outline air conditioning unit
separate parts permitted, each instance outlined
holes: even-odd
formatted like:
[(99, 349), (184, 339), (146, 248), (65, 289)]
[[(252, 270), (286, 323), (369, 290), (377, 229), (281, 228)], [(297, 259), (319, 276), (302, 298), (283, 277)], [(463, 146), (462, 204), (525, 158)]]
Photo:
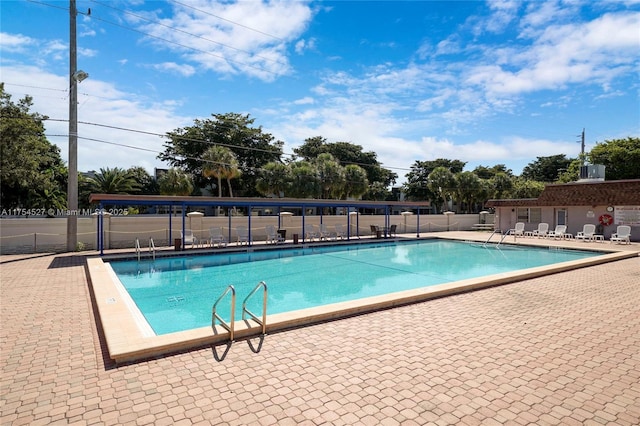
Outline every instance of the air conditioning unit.
[(580, 167), (580, 177), (579, 181), (605, 181), (605, 165), (586, 165)]

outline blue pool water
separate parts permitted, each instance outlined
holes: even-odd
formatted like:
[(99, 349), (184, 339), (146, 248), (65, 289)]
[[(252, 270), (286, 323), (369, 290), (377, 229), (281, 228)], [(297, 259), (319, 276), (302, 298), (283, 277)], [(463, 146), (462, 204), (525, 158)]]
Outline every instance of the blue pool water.
[[(260, 281), (266, 281), (268, 288), (268, 313), (273, 314), (440, 284), (589, 257), (599, 255), (593, 252), (506, 247), (497, 250), (494, 246), (483, 247), (477, 244), (439, 240), (317, 247), (302, 249), (286, 249), (248, 253), (224, 253), (201, 256), (188, 256), (142, 261), (111, 261), (110, 265), (156, 334), (163, 334), (211, 325), (211, 307), (229, 284), (235, 286), (237, 297), (236, 319), (240, 318), (242, 301)], [(262, 297), (260, 293), (251, 298), (248, 307), (255, 313), (261, 315)], [(229, 318), (229, 302), (224, 300), (218, 307), (222, 318)]]

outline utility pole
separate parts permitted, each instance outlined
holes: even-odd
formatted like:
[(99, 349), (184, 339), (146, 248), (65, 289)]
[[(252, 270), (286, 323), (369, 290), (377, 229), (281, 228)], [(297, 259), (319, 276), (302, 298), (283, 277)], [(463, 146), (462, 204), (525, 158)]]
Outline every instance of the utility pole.
[(69, 109), (69, 134), (68, 171), (67, 208), (68, 212), (67, 219), (67, 251), (75, 251), (77, 247), (77, 225), (78, 203), (78, 182), (77, 149), (77, 68), (76, 23), (77, 12), (76, 9), (76, 0), (70, 0), (70, 56), (69, 60), (70, 66), (69, 72), (70, 78)]
[(585, 129), (583, 128), (581, 135), (581, 153), (580, 157), (581, 161), (581, 165), (584, 166), (585, 164)]

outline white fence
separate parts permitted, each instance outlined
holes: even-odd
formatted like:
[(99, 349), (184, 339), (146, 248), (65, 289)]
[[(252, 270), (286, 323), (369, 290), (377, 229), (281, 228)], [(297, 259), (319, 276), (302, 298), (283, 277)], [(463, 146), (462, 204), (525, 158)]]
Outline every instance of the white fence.
[[(66, 252), (66, 218), (0, 218), (0, 254), (8, 254), (58, 252)], [(133, 216), (104, 216), (104, 249), (127, 248), (134, 248), (137, 237), (145, 245), (150, 238), (154, 239), (156, 247), (173, 246), (174, 240), (181, 237), (182, 223), (181, 215), (171, 219), (171, 235), (169, 229), (169, 217), (165, 215), (135, 215)], [(390, 225), (397, 224), (397, 233), (415, 235), (419, 233), (464, 230), (471, 230), (473, 225), (479, 223), (479, 215), (420, 215), (418, 224), (418, 215), (390, 215)], [(202, 240), (208, 239), (210, 227), (221, 227), (231, 242), (236, 240), (236, 227), (249, 225), (249, 216), (194, 216), (185, 218), (185, 228), (192, 230), (195, 236)], [(266, 240), (266, 226), (274, 225), (286, 231), (286, 239), (291, 240), (294, 234), (298, 234), (302, 239), (303, 227), (303, 216), (282, 215), (278, 223), (279, 216), (250, 216), (252, 238), (253, 242)], [(322, 222), (332, 231), (335, 224), (341, 224), (346, 231), (348, 221), (351, 236), (366, 236), (371, 234), (371, 225), (384, 226), (385, 215), (352, 215), (322, 215)], [(78, 251), (98, 250), (97, 225), (97, 217), (78, 217)], [(320, 215), (308, 215), (304, 217), (304, 224), (320, 225)], [(493, 215), (486, 215), (486, 223), (493, 223)]]

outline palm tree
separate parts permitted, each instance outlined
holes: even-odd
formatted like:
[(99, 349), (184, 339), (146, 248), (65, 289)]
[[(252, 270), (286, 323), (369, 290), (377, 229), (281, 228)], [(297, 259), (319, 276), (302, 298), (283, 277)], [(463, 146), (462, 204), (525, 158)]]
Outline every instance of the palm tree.
[(192, 194), (193, 189), (193, 185), (191, 177), (187, 173), (177, 168), (171, 168), (158, 179), (158, 184), (160, 189), (160, 193), (166, 195), (180, 195), (184, 196)]
[(479, 177), (475, 173), (468, 171), (455, 174), (456, 190), (461, 206), (465, 203), (465, 212), (470, 214), (473, 210), (474, 202), (481, 197), (482, 188), (482, 183)]
[(314, 164), (304, 161), (299, 161), (297, 162), (291, 163), (291, 177), (290, 196), (301, 198), (315, 198), (321, 193), (321, 185), (318, 171)]
[(453, 173), (448, 168), (440, 166), (433, 169), (427, 178), (427, 185), (430, 191), (435, 194), (436, 198), (433, 202), (437, 205), (442, 203), (444, 211), (446, 201), (448, 200), (455, 190), (455, 182)]
[(367, 173), (361, 166), (350, 164), (345, 167), (345, 178), (346, 184), (344, 187), (344, 196), (357, 198), (360, 197), (367, 192), (369, 184), (367, 178)]
[(203, 175), (207, 177), (213, 177), (217, 178), (218, 184), (218, 196), (222, 198), (222, 179), (226, 180), (228, 184), (229, 194), (233, 198), (231, 183), (231, 179), (239, 177), (241, 173), (238, 165), (238, 161), (234, 153), (228, 148), (216, 145), (209, 148), (201, 157), (204, 162), (203, 169)]
[(291, 170), (289, 166), (278, 162), (269, 162), (262, 169), (255, 188), (266, 197), (272, 194), (279, 198), (283, 194), (285, 193), (291, 182)]
[(328, 199), (331, 198), (338, 198), (343, 191), (346, 182), (344, 169), (334, 158), (330, 153), (323, 153), (318, 156), (316, 160), (317, 166), (319, 172), (322, 188), (322, 198)]
[(91, 192), (97, 193), (114, 194), (125, 194), (139, 192), (140, 188), (139, 185), (135, 179), (127, 170), (117, 167), (112, 169), (107, 167), (108, 168), (101, 168), (100, 171), (88, 179), (88, 184)]

